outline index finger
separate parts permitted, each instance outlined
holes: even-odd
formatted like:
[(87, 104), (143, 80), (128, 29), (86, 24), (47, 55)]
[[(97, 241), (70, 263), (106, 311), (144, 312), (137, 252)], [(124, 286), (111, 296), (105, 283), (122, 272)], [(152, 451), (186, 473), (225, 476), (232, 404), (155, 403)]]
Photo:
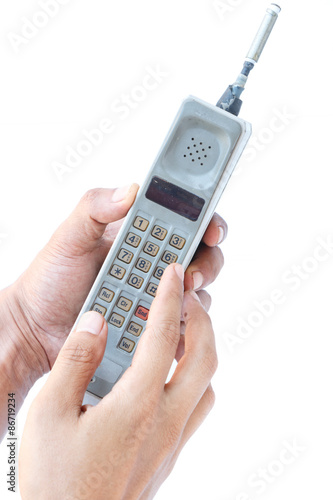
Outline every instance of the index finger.
[(188, 418), (195, 408), (205, 392), (217, 367), (217, 358), (214, 334), (210, 318), (202, 306), (196, 292), (186, 292), (184, 297), (183, 312), (186, 327), (185, 334), (185, 345), (184, 354), (181, 358), (171, 379), (166, 387), (166, 391), (174, 404), (184, 414), (184, 418)]
[(146, 329), (143, 334), (134, 356), (131, 367), (127, 371), (127, 378), (134, 377), (137, 386), (141, 384), (145, 387), (151, 387), (154, 385), (162, 389), (164, 385), (175, 356), (180, 336), (180, 324), (183, 296), (183, 291), (184, 269), (180, 264), (173, 264), (168, 266), (164, 273), (158, 288), (157, 294), (152, 304), (150, 311)]

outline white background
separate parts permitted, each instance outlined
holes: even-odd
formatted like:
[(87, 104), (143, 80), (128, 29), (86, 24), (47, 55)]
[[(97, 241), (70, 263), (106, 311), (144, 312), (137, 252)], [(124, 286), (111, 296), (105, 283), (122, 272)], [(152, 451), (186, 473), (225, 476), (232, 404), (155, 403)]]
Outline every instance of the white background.
[[(258, 66), (253, 71), (243, 98), (242, 117), (252, 122), (255, 141), (248, 148), (217, 209), (229, 223), (229, 236), (223, 247), (226, 263), (222, 274), (210, 289), (213, 300), (212, 313), (220, 364), (213, 383), (217, 400), (213, 412), (182, 454), (173, 473), (157, 494), (156, 499), (180, 498), (223, 500), (332, 498), (332, 429), (333, 413), (332, 318), (333, 256), (321, 249), (322, 262), (313, 258), (320, 237), (325, 240), (332, 235), (332, 154), (331, 35), (332, 3), (328, 0), (283, 2), (281, 15)], [(112, 187), (142, 181), (182, 100), (190, 93), (213, 103), (236, 76), (267, 6), (267, 0), (224, 0), (225, 12), (215, 8), (213, 0), (128, 0), (124, 2), (73, 0), (59, 9), (59, 13), (16, 53), (8, 38), (8, 33), (21, 34), (24, 16), (30, 19), (41, 9), (37, 0), (19, 0), (0, 4), (0, 52), (1, 59), (0, 110), (0, 287), (6, 287), (18, 277), (86, 190), (93, 187)], [(51, 166), (54, 161), (63, 162), (68, 145), (74, 147), (83, 139), (82, 130), (96, 128), (102, 118), (116, 119), (115, 131), (60, 182)], [(110, 109), (111, 104), (140, 85), (149, 68), (159, 67), (167, 76), (123, 121)], [(302, 446), (303, 451), (288, 465), (277, 464), (286, 441)], [(6, 492), (7, 451), (2, 444), (0, 459), (1, 498), (19, 498)], [(278, 288), (284, 304), (266, 306), (269, 317), (258, 316), (258, 302), (268, 301), (273, 290)], [(270, 472), (261, 492), (247, 482), (262, 467)], [(18, 431), (21, 436), (28, 407), (44, 380), (36, 384), (18, 417)], [(259, 323), (247, 331), (248, 339), (241, 339), (236, 331), (241, 321)], [(239, 340), (232, 351), (225, 337), (227, 332)], [(302, 278), (291, 280), (298, 265)], [(284, 121), (273, 118), (284, 113)]]

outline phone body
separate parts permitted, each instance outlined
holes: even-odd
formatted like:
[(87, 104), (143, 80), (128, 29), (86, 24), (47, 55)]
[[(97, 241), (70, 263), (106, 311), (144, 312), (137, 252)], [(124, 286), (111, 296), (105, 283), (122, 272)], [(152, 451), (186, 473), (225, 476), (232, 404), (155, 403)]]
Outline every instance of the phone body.
[(84, 401), (94, 403), (107, 394), (130, 365), (137, 346), (146, 326), (149, 310), (164, 270), (170, 263), (179, 262), (186, 268), (190, 262), (201, 240), (230, 177), (251, 135), (251, 124), (200, 99), (191, 96), (184, 100), (157, 156), (128, 214), (84, 304), (78, 318), (86, 311), (94, 310), (104, 315), (108, 325), (108, 338), (104, 357), (88, 387), (88, 398)]

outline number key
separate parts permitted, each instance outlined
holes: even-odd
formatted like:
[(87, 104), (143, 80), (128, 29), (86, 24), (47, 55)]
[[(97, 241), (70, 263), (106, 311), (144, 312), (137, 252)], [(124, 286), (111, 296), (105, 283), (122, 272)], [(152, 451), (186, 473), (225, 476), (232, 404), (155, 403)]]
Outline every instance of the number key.
[(151, 233), (154, 237), (160, 240), (164, 240), (165, 237), (167, 233), (167, 230), (164, 228), (157, 225), (155, 225)]
[(118, 259), (126, 263), (130, 263), (133, 257), (133, 253), (123, 248), (121, 248), (118, 255)]
[(132, 274), (128, 280), (129, 285), (130, 285), (138, 289), (141, 288), (142, 285), (144, 280), (143, 278), (134, 274)]
[(186, 241), (185, 239), (175, 234), (171, 236), (170, 245), (178, 249), (182, 249), (183, 248)]
[(156, 256), (159, 250), (159, 246), (149, 241), (148, 241), (145, 246), (144, 248), (144, 252), (152, 256)]
[(164, 268), (160, 267), (157, 267), (154, 273), (154, 277), (158, 279), (162, 279), (161, 278), (164, 272)]
[(168, 263), (166, 264), (170, 264), (176, 262), (178, 257), (177, 255), (171, 252), (167, 251), (163, 253), (162, 261)]
[(149, 221), (143, 218), (138, 216), (135, 220), (133, 224), (134, 227), (142, 231), (145, 231), (147, 228), (149, 224)]
[(138, 247), (141, 241), (141, 237), (135, 234), (130, 232), (127, 236), (125, 242), (130, 245), (136, 248), (137, 247)]
[(137, 262), (135, 267), (140, 270), (146, 273), (148, 272), (151, 266), (151, 262), (148, 261), (148, 260), (141, 258), (139, 258)]

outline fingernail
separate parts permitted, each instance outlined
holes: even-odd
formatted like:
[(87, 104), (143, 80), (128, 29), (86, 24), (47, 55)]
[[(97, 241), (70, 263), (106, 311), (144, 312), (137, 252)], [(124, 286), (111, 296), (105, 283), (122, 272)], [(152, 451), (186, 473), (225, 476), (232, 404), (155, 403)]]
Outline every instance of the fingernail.
[(95, 311), (90, 311), (82, 315), (80, 319), (76, 328), (76, 332), (88, 332), (95, 335), (99, 335), (103, 329), (104, 321), (103, 316)]
[(180, 280), (183, 281), (184, 279), (184, 269), (182, 265), (180, 264), (176, 264), (175, 267), (175, 271), (177, 274)]
[(218, 227), (218, 243), (217, 243), (218, 245), (222, 243), (225, 237), (225, 232), (223, 228), (222, 227)]
[(200, 288), (202, 286), (203, 282), (204, 279), (202, 273), (199, 271), (195, 271), (197, 272), (193, 272), (192, 276), (193, 280), (193, 289), (196, 290)]
[(116, 189), (113, 193), (111, 200), (111, 201), (116, 203), (121, 201), (125, 199), (127, 195), (132, 184), (130, 184)]

